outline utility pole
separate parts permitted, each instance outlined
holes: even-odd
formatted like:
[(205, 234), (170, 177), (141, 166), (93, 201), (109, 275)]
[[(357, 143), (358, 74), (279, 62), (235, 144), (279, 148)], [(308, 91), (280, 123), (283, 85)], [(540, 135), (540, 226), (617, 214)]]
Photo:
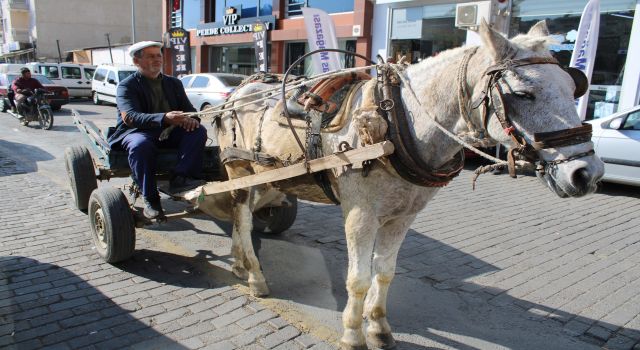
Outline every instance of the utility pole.
[(111, 61), (112, 65), (114, 63), (113, 60), (112, 49), (111, 47), (109, 33), (105, 33), (106, 38), (107, 40), (110, 56)]
[(135, 0), (131, 0), (131, 8), (132, 26), (132, 43), (133, 45), (136, 41), (136, 33), (135, 14)]
[(60, 40), (56, 39), (57, 48), (59, 57), (59, 59), (58, 63), (62, 63), (61, 52), (59, 41)]

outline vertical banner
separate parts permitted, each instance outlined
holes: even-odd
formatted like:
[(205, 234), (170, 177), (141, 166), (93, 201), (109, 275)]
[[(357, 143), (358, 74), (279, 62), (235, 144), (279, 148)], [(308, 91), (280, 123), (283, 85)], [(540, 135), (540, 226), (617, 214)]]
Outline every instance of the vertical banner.
[(253, 35), (252, 33), (254, 43), (256, 60), (257, 68), (259, 72), (267, 72), (267, 29), (263, 22), (257, 21), (253, 26)]
[(181, 28), (173, 28), (169, 30), (169, 41), (171, 45), (173, 76), (179, 78), (192, 72), (191, 61), (191, 53), (189, 32)]
[[(585, 73), (590, 82), (591, 79), (597, 48), (600, 20), (600, 0), (590, 0), (584, 8), (580, 22), (577, 35), (576, 42), (569, 66), (579, 69)], [(588, 91), (584, 96), (580, 97), (576, 102), (576, 106), (579, 117), (584, 120), (586, 116), (586, 111), (589, 95)]]
[[(326, 12), (316, 8), (302, 7), (302, 9), (309, 45), (311, 51), (328, 48), (333, 49), (338, 49), (337, 39), (333, 22), (331, 18)], [(322, 52), (312, 56), (312, 60), (315, 74), (317, 74), (343, 69), (340, 59), (339, 53), (335, 52)]]

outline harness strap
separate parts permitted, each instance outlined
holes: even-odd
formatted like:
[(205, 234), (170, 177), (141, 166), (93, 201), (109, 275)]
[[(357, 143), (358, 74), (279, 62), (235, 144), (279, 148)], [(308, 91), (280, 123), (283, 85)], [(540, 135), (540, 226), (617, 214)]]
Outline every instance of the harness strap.
[(464, 164), (464, 155), (462, 150), (450, 161), (438, 169), (433, 169), (420, 158), (406, 115), (400, 92), (400, 80), (395, 72), (379, 67), (378, 74), (377, 97), (380, 112), (388, 125), (386, 137), (393, 142), (395, 149), (394, 153), (389, 156), (390, 163), (401, 177), (407, 181), (416, 185), (426, 187), (441, 187), (447, 184), (460, 173)]

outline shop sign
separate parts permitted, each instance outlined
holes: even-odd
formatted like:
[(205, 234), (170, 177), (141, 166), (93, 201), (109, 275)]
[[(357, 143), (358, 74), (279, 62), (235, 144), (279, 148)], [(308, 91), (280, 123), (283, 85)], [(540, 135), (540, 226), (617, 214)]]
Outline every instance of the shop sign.
[(223, 17), (222, 23), (218, 22), (212, 23), (199, 24), (196, 29), (196, 36), (215, 36), (231, 34), (252, 33), (254, 32), (254, 26), (258, 23), (262, 24), (266, 30), (272, 30), (275, 26), (275, 15), (263, 16), (251, 18), (246, 18), (242, 19), (234, 7), (229, 7)]
[(253, 27), (253, 35), (252, 33), (255, 49), (256, 61), (259, 72), (266, 72), (267, 62), (267, 55), (266, 51), (267, 43), (267, 30), (265, 25), (261, 22), (256, 22)]
[[(331, 17), (324, 11), (319, 9), (307, 7), (303, 7), (302, 10), (305, 23), (308, 41), (311, 51), (322, 49), (338, 49), (337, 38), (333, 21)], [(311, 57), (314, 68), (316, 74), (343, 69), (338, 52), (324, 51)]]
[(172, 53), (172, 59), (173, 75), (179, 78), (184, 75), (190, 74), (192, 72), (191, 61), (191, 52), (189, 36), (189, 32), (181, 28), (172, 28), (169, 32), (169, 41), (171, 45)]

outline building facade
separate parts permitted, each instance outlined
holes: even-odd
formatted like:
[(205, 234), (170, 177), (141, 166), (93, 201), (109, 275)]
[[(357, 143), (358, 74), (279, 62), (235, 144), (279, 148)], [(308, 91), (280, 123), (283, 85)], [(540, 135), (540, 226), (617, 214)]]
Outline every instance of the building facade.
[(148, 40), (162, 41), (162, 11), (161, 0), (33, 0), (1, 0), (3, 41), (1, 57), (6, 61), (16, 62), (65, 60), (71, 50), (108, 44), (107, 33), (111, 45), (130, 44), (133, 40), (133, 27), (132, 14), (135, 9), (135, 41)]
[[(600, 25), (597, 52), (590, 86), (587, 119), (602, 117), (617, 111), (627, 109), (639, 103), (640, 61), (640, 0), (601, 0), (600, 5)], [(372, 53), (387, 57), (405, 56), (412, 62), (416, 62), (450, 48), (479, 42), (475, 33), (457, 28), (455, 24), (456, 5), (468, 1), (444, 0), (377, 0), (374, 11), (372, 41)], [(511, 10), (505, 13), (505, 34), (511, 36), (525, 32), (538, 21), (546, 20), (549, 30), (558, 43), (550, 48), (554, 56), (564, 65), (568, 65), (573, 50), (582, 11), (589, 0), (514, 0), (508, 4)], [(504, 3), (512, 0), (491, 0)]]
[[(368, 0), (346, 0), (340, 1), (310, 0), (167, 0), (163, 3), (165, 16), (163, 31), (168, 32), (171, 27), (182, 27), (189, 31), (191, 47), (191, 64), (193, 72), (223, 72), (245, 74), (253, 74), (257, 69), (252, 33), (246, 31), (246, 25), (258, 21), (267, 25), (267, 44), (268, 70), (274, 73), (282, 73), (299, 57), (309, 51), (305, 27), (301, 9), (304, 6), (319, 8), (330, 14), (334, 22), (339, 47), (369, 57), (371, 53), (371, 29), (373, 13), (373, 3)], [(292, 69), (295, 75), (311, 74), (311, 57)], [(346, 67), (364, 64), (363, 60), (342, 56)], [(229, 23), (225, 14), (236, 14), (233, 23)], [(164, 71), (171, 72), (171, 63), (167, 60)]]

